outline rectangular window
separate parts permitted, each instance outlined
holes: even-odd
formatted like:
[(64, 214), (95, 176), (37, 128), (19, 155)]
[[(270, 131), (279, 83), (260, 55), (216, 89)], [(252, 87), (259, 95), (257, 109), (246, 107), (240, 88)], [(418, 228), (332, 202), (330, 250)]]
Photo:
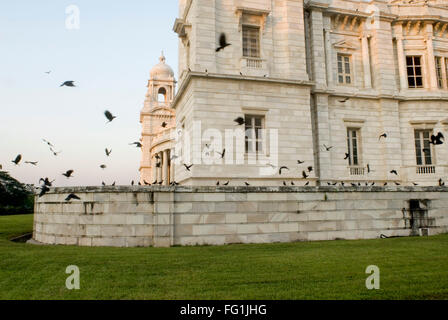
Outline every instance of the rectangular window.
[(445, 72), (446, 80), (446, 84), (448, 84), (448, 58), (444, 58), (445, 66)]
[(421, 57), (419, 56), (407, 56), (406, 59), (407, 67), (408, 83), (408, 87), (411, 88), (423, 88), (423, 78), (421, 61)]
[(359, 164), (359, 144), (360, 130), (355, 128), (348, 128), (347, 131), (347, 138), (349, 157), (349, 165), (352, 166), (358, 166)]
[(430, 142), (430, 137), (432, 133), (432, 130), (415, 130), (415, 139), (416, 157), (416, 161), (417, 165), (432, 165), (433, 163), (432, 158), (432, 154)]
[(264, 116), (254, 115), (245, 115), (245, 128), (246, 132), (245, 141), (245, 147), (246, 153), (259, 153), (263, 152), (263, 140), (262, 129), (264, 129), (264, 123), (265, 121)]
[(260, 28), (258, 27), (247, 26), (243, 26), (243, 55), (244, 57), (248, 57), (259, 58), (260, 56)]
[(338, 83), (341, 84), (351, 84), (352, 82), (352, 76), (351, 69), (352, 71), (351, 62), (351, 56), (349, 55), (338, 54), (337, 56), (338, 62)]
[(442, 64), (442, 57), (436, 57), (435, 58), (436, 76), (437, 76), (438, 88), (441, 89), (443, 88), (443, 81)]

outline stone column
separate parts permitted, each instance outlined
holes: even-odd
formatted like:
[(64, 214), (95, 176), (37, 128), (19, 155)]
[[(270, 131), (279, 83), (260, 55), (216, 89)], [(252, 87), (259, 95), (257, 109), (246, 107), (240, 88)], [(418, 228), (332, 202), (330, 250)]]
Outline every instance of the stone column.
[(332, 59), (331, 38), (330, 28), (326, 27), (324, 30), (325, 34), (324, 44), (325, 48), (325, 53), (326, 71), (327, 83), (327, 87), (329, 87), (333, 85), (333, 80)]
[(157, 182), (161, 182), (163, 178), (162, 173), (162, 168), (164, 159), (163, 158), (163, 154), (164, 153), (160, 152), (158, 154), (159, 158), (160, 156), (159, 163), (161, 163), (161, 164), (157, 169), (158, 174), (157, 175)]
[(154, 156), (153, 156), (151, 160), (152, 166), (152, 172), (151, 181), (146, 181), (150, 183), (151, 183), (155, 181), (157, 178), (157, 169), (156, 164), (157, 162)]
[(370, 36), (366, 34), (362, 34), (364, 35), (361, 37), (362, 47), (362, 58), (363, 62), (364, 80), (364, 87), (367, 88), (371, 88), (372, 86), (371, 72), (370, 57), (369, 42), (369, 38)]
[(441, 62), (442, 74), (443, 88), (448, 88), (447, 73), (446, 58), (444, 57), (442, 57)]
[(435, 61), (433, 43), (433, 27), (432, 23), (427, 23), (425, 26), (426, 35), (426, 39), (428, 63), (429, 85), (431, 90), (437, 90), (438, 88), (438, 83), (437, 79)]
[(167, 185), (169, 184), (168, 167), (168, 157), (167, 150), (164, 150), (163, 153), (163, 160), (162, 165), (163, 175), (162, 177), (163, 185)]
[(311, 48), (313, 57), (312, 68), (313, 78), (315, 82), (318, 89), (322, 88), (326, 86), (327, 79), (325, 66), (326, 62), (325, 57), (325, 46), (324, 42), (325, 42), (323, 30), (323, 15), (321, 10), (313, 8), (310, 14), (311, 26), (310, 35), (311, 33)]
[[(405, 56), (403, 44), (403, 37), (401, 33), (400, 34), (396, 36), (397, 49), (398, 63), (399, 72), (400, 86), (400, 90), (404, 90), (408, 88), (407, 74)], [(402, 29), (401, 25), (400, 27), (400, 31)]]

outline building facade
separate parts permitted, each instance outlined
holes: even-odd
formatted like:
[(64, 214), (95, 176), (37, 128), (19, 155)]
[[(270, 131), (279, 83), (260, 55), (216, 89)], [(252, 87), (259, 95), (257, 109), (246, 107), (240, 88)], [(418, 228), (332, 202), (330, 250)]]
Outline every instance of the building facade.
[[(174, 30), (179, 36), (179, 89), (174, 96), (175, 82), (171, 72), (167, 80), (169, 98), (163, 106), (154, 100), (161, 84), (151, 77), (145, 108), (142, 113), (143, 137), (142, 181), (168, 183), (174, 181), (186, 185), (214, 185), (220, 182), (235, 186), (247, 184), (260, 186), (349, 183), (404, 184), (433, 185), (448, 175), (448, 150), (445, 145), (429, 144), (431, 135), (441, 133), (448, 137), (448, 2), (444, 0), (409, 1), (295, 0), (179, 0), (179, 18), (175, 20)], [(230, 46), (216, 53), (221, 33), (225, 33)], [(233, 120), (240, 117), (246, 121), (239, 127)], [(167, 128), (159, 129), (162, 122), (170, 123)]]

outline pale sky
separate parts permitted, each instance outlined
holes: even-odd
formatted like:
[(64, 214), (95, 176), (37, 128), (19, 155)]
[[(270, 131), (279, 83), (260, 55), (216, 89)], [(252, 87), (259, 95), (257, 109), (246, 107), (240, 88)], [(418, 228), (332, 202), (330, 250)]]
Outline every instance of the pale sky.
[[(133, 0), (129, 1), (81, 0), (66, 1), (60, 0), (17, 0), (0, 2), (0, 165), (20, 182), (37, 184), (40, 177), (56, 179), (55, 186), (78, 185), (101, 185), (102, 180), (108, 184), (127, 185), (133, 180), (138, 181), (139, 177), (138, 169), (141, 156), (141, 150), (127, 144), (139, 140), (141, 132), (139, 114), (143, 104), (150, 69), (157, 63), (162, 49), (168, 63), (177, 72), (177, 35), (171, 30), (178, 12), (178, 1)], [(80, 11), (80, 30), (66, 30), (66, 8), (70, 5), (76, 5)], [(62, 154), (55, 157), (41, 138), (50, 140)], [(106, 108), (119, 117), (108, 125), (103, 114)], [(75, 80), (76, 88), (59, 87), (65, 80)], [(72, 179), (68, 180), (60, 174), (70, 169), (75, 170)], [(19, 154), (23, 155), (22, 163), (17, 167), (11, 162)], [(37, 168), (24, 163), (24, 161), (39, 161)], [(104, 151), (106, 147), (113, 150), (111, 156), (107, 158)], [(101, 164), (108, 165), (106, 170), (99, 169)]]

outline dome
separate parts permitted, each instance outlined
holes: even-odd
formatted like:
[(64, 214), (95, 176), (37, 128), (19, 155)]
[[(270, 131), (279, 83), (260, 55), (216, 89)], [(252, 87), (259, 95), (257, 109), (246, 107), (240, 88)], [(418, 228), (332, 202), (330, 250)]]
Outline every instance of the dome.
[(150, 74), (150, 79), (155, 80), (172, 80), (174, 77), (174, 73), (171, 67), (165, 63), (166, 60), (162, 51), (162, 54), (160, 58), (159, 57), (160, 62), (151, 69)]

